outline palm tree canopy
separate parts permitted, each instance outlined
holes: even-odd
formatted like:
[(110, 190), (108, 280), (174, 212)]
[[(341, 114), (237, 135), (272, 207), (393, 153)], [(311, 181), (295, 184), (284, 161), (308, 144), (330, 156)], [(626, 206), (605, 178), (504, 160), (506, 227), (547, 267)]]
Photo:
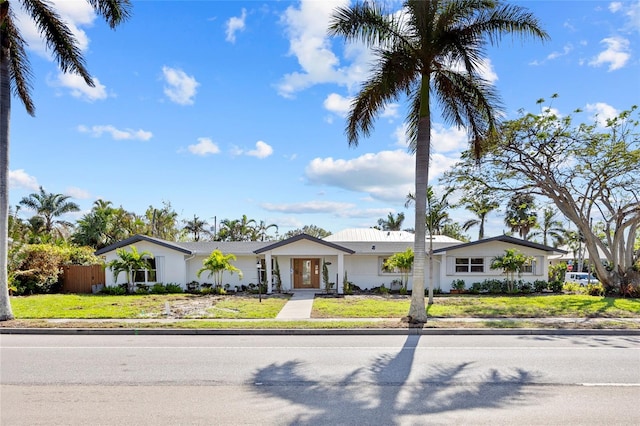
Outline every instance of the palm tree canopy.
[[(431, 95), (437, 101), (445, 121), (467, 129), (474, 154), (478, 157), (496, 132), (499, 104), (497, 93), (490, 82), (483, 78), (481, 72), (487, 44), (496, 44), (504, 33), (547, 39), (548, 35), (540, 26), (536, 18), (522, 7), (489, 0), (405, 0), (399, 13), (388, 13), (374, 1), (338, 8), (333, 14), (329, 29), (330, 35), (341, 36), (347, 41), (361, 42), (371, 48), (376, 58), (372, 71), (353, 100), (347, 117), (346, 132), (349, 145), (357, 145), (360, 137), (369, 135), (373, 128), (374, 119), (383, 111), (387, 104), (405, 95), (408, 99), (407, 136), (415, 156), (415, 257), (413, 288), (409, 317), (411, 321), (425, 322), (427, 318), (423, 299), (426, 225), (427, 194), (431, 140)], [(429, 303), (433, 302), (432, 279), (429, 283)], [(430, 275), (434, 271), (430, 255)]]
[(48, 234), (52, 232), (54, 224), (60, 224), (65, 225), (69, 222), (63, 221), (54, 221), (54, 218), (58, 217), (66, 213), (75, 212), (80, 210), (79, 206), (74, 202), (68, 200), (72, 197), (61, 194), (47, 193), (41, 185), (38, 193), (33, 193), (26, 197), (23, 197), (19, 204), (36, 211), (37, 215), (41, 216), (44, 220), (45, 230)]
[[(8, 57), (9, 63), (9, 76), (14, 94), (22, 101), (29, 115), (35, 115), (35, 107), (30, 95), (32, 74), (26, 51), (27, 44), (20, 32), (12, 9), (11, 4), (18, 3), (34, 22), (38, 31), (61, 71), (65, 73), (72, 73), (80, 75), (88, 86), (96, 85), (86, 67), (82, 52), (71, 29), (60, 16), (55, 9), (55, 5), (45, 0), (0, 0), (0, 37), (2, 41), (2, 58)], [(130, 16), (131, 8), (131, 0), (87, 0), (98, 15), (102, 16), (109, 26), (113, 28), (123, 22)]]

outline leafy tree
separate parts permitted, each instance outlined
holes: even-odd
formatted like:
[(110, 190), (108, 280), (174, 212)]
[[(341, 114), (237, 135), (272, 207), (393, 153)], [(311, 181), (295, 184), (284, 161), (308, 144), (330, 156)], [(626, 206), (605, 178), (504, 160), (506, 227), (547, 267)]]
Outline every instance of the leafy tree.
[[(31, 89), (30, 84), (31, 71), (26, 52), (26, 43), (20, 32), (19, 22), (15, 20), (9, 0), (0, 0), (0, 322), (13, 318), (8, 296), (7, 254), (8, 214), (9, 197), (8, 192), (10, 120), (12, 90), (23, 103), (29, 115), (35, 115), (35, 107), (30, 93)], [(41, 0), (17, 0), (14, 4), (20, 4), (30, 18), (34, 21), (39, 32), (43, 37), (55, 60), (62, 71), (79, 74), (89, 86), (94, 86), (94, 82), (85, 66), (78, 43), (69, 27), (56, 12), (51, 3)], [(130, 0), (89, 0), (94, 11), (105, 19), (112, 29), (128, 18), (130, 9)]]
[(105, 265), (112, 270), (114, 281), (117, 284), (118, 277), (120, 273), (125, 272), (127, 281), (129, 285), (129, 290), (133, 290), (133, 286), (135, 283), (135, 272), (138, 270), (150, 269), (150, 264), (148, 259), (153, 257), (152, 253), (145, 251), (139, 253), (135, 246), (131, 246), (131, 251), (127, 251), (125, 248), (119, 249), (116, 252), (118, 259), (114, 259)]
[(414, 262), (414, 251), (409, 247), (404, 252), (394, 253), (391, 257), (387, 258), (383, 265), (383, 269), (390, 271), (399, 271), (401, 275), (402, 281), (402, 287), (406, 292), (407, 288), (409, 275)]
[[(428, 186), (426, 199), (427, 205), (427, 210), (425, 218), (426, 228), (430, 235), (442, 235), (444, 227), (452, 222), (449, 216), (448, 210), (452, 207), (448, 200), (449, 195), (453, 192), (453, 189), (446, 189), (440, 198), (438, 199), (432, 186)], [(410, 206), (415, 200), (415, 196), (410, 192), (405, 203), (405, 207)]]
[(507, 284), (510, 292), (514, 291), (515, 276), (520, 274), (524, 265), (532, 261), (532, 257), (527, 256), (515, 249), (506, 249), (504, 255), (500, 255), (493, 258), (490, 265), (490, 269), (502, 269), (507, 276)]
[(460, 224), (456, 222), (451, 222), (453, 223), (448, 223), (443, 226), (442, 231), (442, 235), (443, 235), (465, 242), (469, 242), (470, 240), (469, 236), (465, 234), (463, 228)]
[(165, 240), (174, 241), (177, 239), (178, 232), (177, 225), (178, 214), (173, 209), (170, 202), (163, 201), (163, 206), (159, 209), (152, 206), (149, 206), (145, 213), (145, 217), (148, 225), (147, 235)]
[[(415, 172), (415, 264), (413, 270), (413, 283), (414, 289), (408, 316), (415, 322), (426, 322), (427, 318), (423, 293), (426, 232), (427, 193), (431, 142), (431, 112), (432, 96), (441, 108), (445, 120), (468, 130), (474, 151), (478, 157), (496, 127), (497, 95), (491, 83), (480, 74), (487, 43), (496, 44), (504, 33), (511, 33), (544, 39), (548, 37), (532, 14), (519, 6), (484, 0), (448, 1), (405, 0), (400, 13), (388, 13), (375, 2), (358, 3), (350, 7), (340, 7), (334, 13), (329, 29), (331, 35), (344, 37), (346, 41), (360, 41), (371, 48), (376, 57), (372, 72), (353, 101), (347, 119), (346, 132), (349, 145), (357, 145), (360, 137), (370, 135), (376, 117), (385, 110), (386, 104), (406, 94), (409, 103), (408, 124), (408, 138), (416, 157)], [(433, 281), (429, 280), (429, 303), (433, 301)]]
[(331, 232), (324, 229), (315, 225), (306, 225), (301, 228), (289, 231), (283, 235), (282, 239), (286, 239), (291, 238), (297, 235), (304, 234), (317, 238), (321, 239), (331, 235)]
[(199, 241), (202, 234), (203, 235), (207, 236), (211, 235), (210, 231), (207, 229), (208, 223), (204, 220), (202, 220), (194, 214), (193, 220), (184, 220), (185, 225), (183, 231), (193, 235), (193, 241)]
[(402, 224), (405, 218), (405, 214), (401, 212), (396, 214), (395, 216), (390, 212), (386, 219), (378, 219), (378, 225), (381, 230), (394, 231), (400, 231), (402, 228)]
[(530, 230), (537, 226), (537, 214), (535, 210), (535, 199), (531, 194), (519, 193), (515, 193), (508, 202), (506, 209), (505, 220), (505, 224), (510, 227), (512, 232), (518, 232), (521, 238), (528, 241)]
[[(500, 141), (478, 162), (469, 158), (456, 166), (450, 177), (459, 182), (473, 181), (482, 184), (486, 189), (500, 193), (526, 192), (549, 199), (565, 217), (574, 224), (582, 238), (590, 259), (600, 259), (599, 249), (606, 259), (606, 265), (601, 262), (592, 263), (599, 279), (606, 287), (623, 289), (630, 278), (629, 271), (640, 256), (634, 244), (640, 233), (640, 180), (637, 175), (640, 167), (640, 122), (636, 106), (605, 122), (574, 124), (575, 114), (560, 116), (553, 114), (549, 108), (543, 108), (539, 114), (523, 113), (521, 117), (504, 124)], [(601, 230), (594, 229), (591, 225), (592, 218), (602, 223)]]
[(203, 272), (208, 272), (209, 277), (213, 276), (215, 287), (223, 287), (223, 275), (225, 271), (227, 271), (232, 274), (237, 272), (242, 280), (242, 272), (230, 262), (237, 260), (236, 256), (232, 254), (223, 254), (220, 250), (216, 249), (203, 262), (203, 266), (197, 273), (198, 279)]
[(37, 215), (44, 219), (44, 232), (49, 235), (52, 235), (56, 225), (66, 227), (71, 227), (72, 225), (69, 221), (57, 220), (54, 219), (67, 213), (79, 211), (79, 206), (74, 202), (68, 200), (72, 197), (61, 194), (47, 193), (41, 185), (38, 193), (33, 193), (26, 197), (23, 197), (19, 204), (36, 211)]
[(555, 219), (557, 211), (548, 207), (543, 210), (543, 218), (541, 223), (537, 223), (533, 228), (538, 230), (530, 234), (531, 237), (543, 236), (542, 244), (549, 245), (549, 240), (552, 240), (553, 247), (557, 247), (565, 243), (564, 242), (566, 232), (561, 221)]

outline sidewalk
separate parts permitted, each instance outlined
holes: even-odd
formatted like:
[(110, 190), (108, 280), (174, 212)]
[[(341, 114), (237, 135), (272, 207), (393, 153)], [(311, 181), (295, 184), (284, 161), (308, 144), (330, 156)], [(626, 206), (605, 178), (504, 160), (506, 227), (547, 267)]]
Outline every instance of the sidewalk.
[(310, 319), (315, 295), (315, 290), (298, 290), (300, 291), (295, 291), (293, 295), (275, 318), (279, 320), (287, 320)]

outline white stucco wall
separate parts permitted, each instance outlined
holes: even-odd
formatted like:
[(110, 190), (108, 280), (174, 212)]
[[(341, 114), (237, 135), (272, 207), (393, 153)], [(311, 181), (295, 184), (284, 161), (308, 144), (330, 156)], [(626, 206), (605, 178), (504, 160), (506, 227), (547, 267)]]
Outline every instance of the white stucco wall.
[[(145, 241), (140, 241), (133, 244), (139, 253), (146, 251), (151, 252), (156, 260), (157, 267), (158, 281), (164, 284), (173, 283), (184, 285), (185, 280), (185, 254), (162, 246)], [(114, 283), (113, 271), (108, 267), (105, 272), (105, 280), (107, 286), (111, 286), (128, 282), (125, 272), (118, 275), (118, 281)], [(106, 263), (119, 258), (115, 250), (104, 254)], [(131, 245), (123, 248), (131, 252)]]
[[(440, 270), (440, 276), (441, 290), (448, 291), (452, 289), (452, 281), (459, 279), (464, 280), (467, 290), (474, 282), (481, 282), (488, 279), (497, 279), (502, 280), (507, 277), (499, 270), (494, 270), (490, 269), (490, 265), (493, 258), (497, 256), (504, 255), (506, 249), (515, 249), (527, 256), (533, 256), (536, 263), (534, 272), (521, 274), (520, 279), (526, 282), (532, 282), (536, 280), (547, 280), (548, 274), (548, 263), (544, 252), (540, 250), (523, 246), (514, 246), (513, 244), (497, 241), (466, 247), (461, 249), (449, 250), (442, 254), (443, 258), (443, 266)], [(455, 272), (455, 259), (458, 257), (473, 258), (483, 258), (484, 272)]]

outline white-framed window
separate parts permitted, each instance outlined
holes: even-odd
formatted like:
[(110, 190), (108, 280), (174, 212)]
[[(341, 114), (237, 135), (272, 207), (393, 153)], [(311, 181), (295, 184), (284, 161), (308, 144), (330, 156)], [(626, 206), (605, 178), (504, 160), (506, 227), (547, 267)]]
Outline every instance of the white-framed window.
[(484, 273), (484, 258), (480, 257), (476, 258), (466, 257), (455, 257), (455, 273)]
[(134, 275), (134, 283), (157, 283), (157, 275), (156, 262), (154, 258), (148, 258), (147, 261), (149, 265), (148, 269), (135, 270)]
[(529, 260), (522, 266), (521, 273), (528, 274), (536, 274), (536, 261), (534, 260)]

